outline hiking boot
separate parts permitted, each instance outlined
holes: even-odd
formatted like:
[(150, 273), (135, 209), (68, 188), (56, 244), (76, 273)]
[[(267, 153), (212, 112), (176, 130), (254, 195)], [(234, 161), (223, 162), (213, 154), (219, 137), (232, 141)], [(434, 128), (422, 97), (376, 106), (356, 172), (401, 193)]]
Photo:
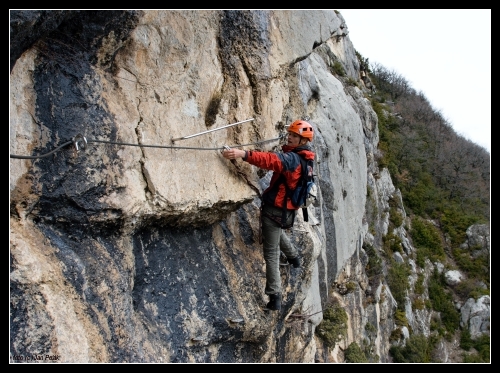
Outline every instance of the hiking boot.
[(280, 258), (279, 265), (282, 266), (288, 266), (289, 264), (287, 260), (287, 258), (284, 253), (281, 252), (280, 254)]
[(270, 301), (267, 304), (265, 308), (265, 310), (280, 310), (281, 308), (281, 294), (279, 293), (275, 293), (277, 294), (270, 294), (269, 297)]
[(288, 263), (290, 263), (295, 268), (299, 268), (301, 264), (300, 262), (300, 258), (297, 256), (298, 257), (291, 258), (287, 258)]

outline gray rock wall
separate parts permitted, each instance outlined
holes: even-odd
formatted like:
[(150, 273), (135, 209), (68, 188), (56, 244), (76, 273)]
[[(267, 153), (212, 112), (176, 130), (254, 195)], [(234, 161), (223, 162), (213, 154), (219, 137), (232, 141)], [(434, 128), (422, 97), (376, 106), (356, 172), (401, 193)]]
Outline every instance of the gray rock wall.
[[(367, 258), (363, 245), (367, 242), (377, 247), (388, 229), (388, 199), (399, 196), (386, 169), (379, 172), (376, 162), (378, 137), (377, 118), (371, 107), (368, 90), (359, 81), (359, 66), (343, 17), (331, 10), (271, 11), (174, 10), (116, 11), (11, 11), (10, 132), (10, 352), (12, 361), (75, 362), (343, 362), (343, 351), (351, 342), (369, 340), (381, 362), (388, 362), (395, 301), (384, 282), (371, 283), (365, 273)], [(286, 126), (299, 117), (310, 121), (315, 127), (316, 176), (321, 196), (309, 209), (310, 221), (305, 223), (300, 211), (289, 234), (304, 259), (301, 270), (282, 267), (283, 309), (273, 314), (265, 311), (265, 265), (259, 240), (259, 200), (256, 192), (265, 189), (271, 175), (240, 160), (231, 164), (219, 152), (223, 145), (278, 152)], [(346, 335), (335, 349), (327, 349), (314, 333), (324, 311), (332, 302), (341, 304), (349, 316)], [(343, 77), (333, 74), (333, 63), (340, 63), (347, 74)], [(77, 151), (72, 141), (80, 134), (88, 140)], [(210, 130), (241, 121), (246, 122), (217, 131)], [(16, 158), (11, 155), (36, 156), (54, 152), (45, 157)], [(405, 239), (405, 251), (411, 253), (411, 242)], [(398, 235), (406, 239), (404, 227), (398, 227)], [(416, 315), (415, 325), (428, 317)], [(204, 135), (180, 138), (207, 131)], [(355, 288), (345, 292), (347, 284)]]

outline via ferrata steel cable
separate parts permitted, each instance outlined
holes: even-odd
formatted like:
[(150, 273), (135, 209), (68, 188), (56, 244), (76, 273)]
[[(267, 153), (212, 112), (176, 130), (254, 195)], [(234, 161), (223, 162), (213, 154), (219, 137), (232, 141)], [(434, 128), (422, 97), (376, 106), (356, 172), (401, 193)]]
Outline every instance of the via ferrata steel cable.
[[(138, 144), (119, 142), (101, 140), (93, 139), (86, 139), (82, 135), (78, 135), (72, 140), (64, 143), (48, 153), (36, 156), (30, 156), (10, 154), (10, 158), (21, 159), (34, 159), (43, 158), (48, 156), (52, 154), (70, 144), (74, 144), (78, 151), (78, 143), (82, 148), (86, 148), (86, 143), (99, 143), (115, 145), (146, 147), (156, 148), (177, 149), (205, 150), (223, 150), (225, 147), (211, 147), (207, 148), (199, 147), (175, 146), (154, 145)], [(283, 135), (273, 138), (245, 144), (238, 144), (230, 147), (237, 148), (266, 143), (275, 141), (283, 138), (285, 136)], [(85, 141), (85, 145), (82, 144), (82, 137)]]

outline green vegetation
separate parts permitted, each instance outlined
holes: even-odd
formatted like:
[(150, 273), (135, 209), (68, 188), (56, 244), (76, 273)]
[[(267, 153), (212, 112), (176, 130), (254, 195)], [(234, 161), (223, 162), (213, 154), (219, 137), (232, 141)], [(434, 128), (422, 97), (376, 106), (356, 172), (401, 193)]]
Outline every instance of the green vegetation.
[(372, 323), (368, 322), (365, 325), (365, 330), (369, 333), (376, 334), (377, 330), (376, 325), (375, 327)]
[(417, 280), (414, 287), (414, 293), (418, 295), (422, 295), (424, 292), (425, 291), (424, 282), (425, 277), (423, 273), (419, 273), (421, 274), (418, 274)]
[(446, 332), (452, 334), (459, 329), (460, 315), (456, 309), (452, 301), (452, 297), (449, 291), (446, 290), (444, 278), (444, 274), (435, 270), (429, 280), (429, 286), (428, 288), (430, 301), (434, 310), (440, 312), (440, 316), (442, 324), (444, 327)]
[(481, 281), (486, 284), (489, 284), (490, 273), (489, 264), (489, 259), (487, 255), (481, 255), (474, 258), (471, 254), (472, 250), (454, 249), (453, 252), (453, 256), (455, 261), (458, 266), (463, 272), (467, 273), (468, 277), (476, 279)]
[(374, 222), (376, 221), (378, 214), (378, 209), (376, 201), (374, 197), (372, 188), (368, 185), (367, 186), (367, 197), (365, 205), (366, 212), (370, 226), (369, 229), (371, 234), (374, 235), (376, 234), (375, 229)]
[(404, 326), (409, 327), (408, 319), (407, 319), (405, 310), (400, 309), (396, 309), (395, 314), (395, 324), (399, 326)]
[[(446, 335), (446, 330), (442, 324), (438, 314), (432, 316), (430, 324), (430, 330), (436, 334), (440, 336), (442, 336)], [(432, 309), (432, 304), (427, 308)]]
[[(489, 252), (482, 252), (480, 248), (461, 249), (461, 245), (466, 241), (466, 229), (474, 224), (490, 224), (490, 154), (483, 148), (456, 134), (441, 113), (435, 110), (423, 94), (414, 90), (404, 77), (377, 64), (373, 65), (356, 51), (361, 70), (367, 74), (377, 89), (368, 96), (378, 119), (379, 141), (376, 161), (380, 169), (388, 168), (394, 185), (401, 193), (403, 204), (407, 217), (405, 221), (395, 200), (389, 200), (390, 207), (388, 211), (389, 227), (388, 233), (382, 237), (382, 256), (370, 245), (363, 246), (369, 258), (365, 270), (371, 285), (382, 278), (384, 260), (387, 265), (386, 280), (398, 305), (394, 317), (397, 327), (390, 336), (390, 341), (395, 344), (389, 351), (396, 363), (421, 363), (432, 362), (432, 352), (438, 340), (444, 338), (450, 341), (460, 327), (460, 315), (454, 305), (453, 298), (458, 297), (463, 300), (489, 294), (490, 279)], [(413, 310), (431, 309), (435, 311), (431, 319), (431, 336), (414, 335), (410, 329), (410, 336), (403, 347), (397, 345), (402, 339), (402, 327), (409, 327), (404, 307), (409, 288), (410, 266), (406, 263), (398, 263), (392, 257), (396, 251), (404, 255), (399, 237), (393, 233), (394, 228), (404, 224), (416, 251), (409, 255), (420, 268), (424, 268), (427, 260), (444, 264), (446, 269), (440, 274), (436, 269), (428, 280), (426, 289), (424, 273), (419, 273), (411, 297)], [(464, 354), (463, 361), (472, 363), (489, 362), (490, 338), (484, 336), (475, 341), (463, 330), (461, 340), (461, 347), (469, 353)], [(378, 213), (372, 189), (367, 188), (366, 214), (370, 231), (377, 240), (375, 225)], [(457, 267), (466, 276), (458, 285), (448, 286), (444, 280), (444, 271)], [(366, 351), (353, 344), (352, 352), (355, 359), (370, 358)], [(429, 298), (423, 297), (427, 290)]]
[(482, 335), (475, 340), (471, 339), (470, 332), (467, 330), (463, 330), (461, 334), (460, 343), (461, 348), (467, 351), (474, 349), (478, 353), (466, 354), (463, 355), (463, 363), (490, 363), (490, 337), (487, 335)]
[(440, 222), (444, 233), (446, 233), (450, 238), (452, 245), (456, 247), (463, 243), (466, 238), (466, 231), (468, 227), (474, 224), (487, 223), (482, 217), (482, 219), (470, 214), (466, 211), (462, 211), (456, 206), (451, 205), (444, 208), (440, 217)]
[(388, 257), (391, 257), (392, 253), (397, 252), (403, 253), (403, 247), (402, 249), (401, 239), (396, 235), (392, 233), (389, 233), (383, 237), (383, 247)]
[[(489, 352), (488, 352), (488, 356), (484, 358), (479, 354), (470, 354), (472, 355), (463, 354), (463, 363), (488, 363), (490, 362), (489, 357)], [(489, 345), (488, 347), (488, 351), (489, 351)]]
[(331, 67), (331, 72), (336, 75), (343, 77), (344, 77), (347, 75), (343, 66), (339, 61), (335, 61)]
[(391, 290), (393, 296), (398, 304), (398, 309), (404, 311), (404, 306), (406, 294), (409, 287), (409, 282), (408, 278), (410, 274), (410, 270), (407, 264), (403, 263), (393, 263), (388, 271), (387, 282)]
[(425, 336), (421, 335), (411, 335), (407, 340), (405, 346), (402, 347), (398, 346), (392, 346), (390, 349), (390, 353), (393, 358), (394, 362), (399, 363), (431, 363), (432, 355), (433, 345)]
[(415, 310), (422, 310), (426, 308), (426, 302), (420, 297), (424, 294), (425, 290), (424, 281), (425, 277), (423, 273), (419, 273), (418, 276), (414, 286), (414, 291), (413, 289), (414, 296), (412, 302), (412, 308)]
[(396, 342), (403, 338), (404, 337), (402, 331), (400, 327), (397, 327), (392, 331), (390, 336), (389, 339), (390, 342)]
[(369, 279), (377, 278), (381, 276), (383, 272), (382, 271), (382, 261), (375, 249), (371, 245), (364, 243), (363, 247), (368, 257), (368, 263), (365, 269), (367, 275)]
[[(361, 65), (369, 74), (371, 80), (377, 88), (377, 94), (371, 98), (372, 106), (377, 115), (380, 141), (378, 146), (383, 155), (378, 159), (379, 167), (388, 167), (396, 187), (401, 190), (404, 204), (407, 213), (429, 218), (438, 219), (444, 233), (449, 235), (454, 246), (462, 243), (466, 228), (470, 225), (489, 221), (490, 191), (490, 154), (483, 148), (470, 142), (454, 132), (450, 125), (440, 113), (434, 110), (424, 95), (415, 91), (404, 77), (377, 64), (368, 68), (368, 60), (355, 51)], [(388, 105), (389, 99), (393, 102), (392, 106)]]
[(356, 283), (352, 281), (350, 281), (346, 284), (346, 288), (349, 293), (354, 291), (356, 288)]
[(412, 303), (412, 309), (415, 310), (421, 310), (425, 309), (426, 306), (424, 301), (420, 298), (415, 298)]
[(392, 175), (396, 175), (398, 174), (392, 171), (396, 171), (396, 165), (392, 163), (393, 149), (389, 145), (396, 141), (393, 137), (392, 131), (398, 126), (398, 122), (396, 118), (388, 115), (388, 108), (383, 104), (379, 102), (374, 97), (371, 101), (372, 107), (378, 118), (379, 138), (380, 138), (378, 147), (382, 152), (382, 157), (378, 159), (379, 168), (387, 167)]
[(417, 249), (417, 256), (416, 261), (419, 266), (423, 268), (425, 265), (425, 259), (429, 259), (432, 263), (445, 260), (445, 254), (439, 230), (431, 223), (419, 217), (413, 218), (412, 229), (410, 233), (414, 244)]
[(368, 361), (363, 351), (356, 342), (352, 342), (344, 352), (345, 360), (346, 363), (367, 363)]
[(472, 279), (468, 278), (463, 280), (458, 284), (454, 288), (455, 292), (463, 299), (473, 298), (476, 300), (482, 296), (486, 295), (490, 295), (489, 289), (483, 287), (484, 282), (480, 281), (479, 283), (478, 279)]
[(324, 341), (327, 346), (331, 348), (335, 347), (336, 343), (346, 336), (347, 332), (347, 325), (348, 317), (346, 312), (341, 306), (337, 304), (324, 310), (323, 315), (323, 319), (321, 323), (317, 326), (316, 330), (316, 334)]
[(468, 329), (464, 329), (463, 331), (462, 329), (460, 340), (460, 347), (465, 350), (468, 351), (473, 347), (473, 344), (474, 342), (471, 337), (470, 333)]
[(396, 209), (397, 208), (391, 207), (390, 211), (389, 220), (392, 225), (397, 228), (398, 227), (400, 227), (403, 223), (403, 218), (402, 214)]
[(346, 82), (348, 85), (355, 86), (359, 88), (358, 82), (354, 79), (352, 77), (348, 77)]
[(356, 49), (355, 52), (355, 53), (357, 57), (360, 64), (360, 71), (364, 71), (367, 73), (371, 73), (370, 64), (369, 65), (369, 60), (368, 58), (364, 58)]

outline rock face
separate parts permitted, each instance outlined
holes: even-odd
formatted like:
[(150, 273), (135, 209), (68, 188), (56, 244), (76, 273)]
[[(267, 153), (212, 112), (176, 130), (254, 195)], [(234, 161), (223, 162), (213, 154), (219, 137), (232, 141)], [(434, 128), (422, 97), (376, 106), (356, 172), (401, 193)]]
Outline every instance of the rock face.
[(466, 232), (467, 238), (466, 242), (461, 245), (461, 248), (465, 250), (471, 251), (473, 257), (477, 257), (480, 255), (484, 255), (488, 258), (490, 258), (490, 230), (488, 225), (482, 224), (477, 224), (469, 227)]
[[(384, 281), (370, 283), (364, 270), (368, 260), (364, 244), (380, 247), (382, 235), (388, 232), (388, 200), (395, 198), (404, 217), (401, 199), (387, 170), (379, 171), (376, 163), (378, 138), (377, 117), (367, 97), (371, 91), (360, 83), (359, 64), (342, 15), (327, 10), (273, 11), (168, 10), (116, 11), (11, 11), (10, 140), (10, 351), (13, 361), (37, 360), (63, 362), (343, 362), (343, 350), (352, 342), (369, 341), (380, 362), (390, 362), (389, 351), (395, 301)], [(309, 121), (317, 129), (313, 145), (320, 198), (309, 210), (309, 223), (298, 213), (294, 227), (288, 232), (304, 260), (301, 270), (282, 267), (283, 303), (281, 312), (264, 311), (265, 264), (259, 238), (259, 191), (266, 187), (270, 175), (241, 161), (230, 163), (218, 151), (225, 145), (279, 152), (285, 126), (300, 117)], [(332, 301), (342, 306), (349, 316), (346, 335), (337, 348), (328, 350), (316, 336), (315, 329), (322, 319), (322, 312)], [(409, 316), (415, 330), (428, 331), (429, 314)], [(413, 250), (402, 226), (397, 228), (407, 254)], [(335, 63), (342, 65), (344, 77), (332, 73)], [(219, 130), (209, 130), (242, 121), (246, 122)]]
[(450, 285), (455, 285), (461, 282), (463, 276), (460, 271), (456, 270), (450, 270), (452, 271), (447, 271), (445, 274), (445, 281)]
[(464, 306), (462, 307), (461, 318), (461, 326), (468, 327), (472, 338), (476, 338), (483, 334), (490, 334), (490, 296), (483, 296), (476, 300), (472, 298), (468, 299)]

